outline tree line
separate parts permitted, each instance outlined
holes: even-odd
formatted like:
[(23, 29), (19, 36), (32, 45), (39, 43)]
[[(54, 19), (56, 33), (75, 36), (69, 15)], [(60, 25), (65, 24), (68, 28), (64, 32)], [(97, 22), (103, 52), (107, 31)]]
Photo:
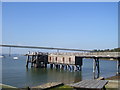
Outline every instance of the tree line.
[(93, 51), (98, 52), (120, 52), (120, 48), (116, 48), (112, 49), (103, 49), (105, 50), (96, 49)]

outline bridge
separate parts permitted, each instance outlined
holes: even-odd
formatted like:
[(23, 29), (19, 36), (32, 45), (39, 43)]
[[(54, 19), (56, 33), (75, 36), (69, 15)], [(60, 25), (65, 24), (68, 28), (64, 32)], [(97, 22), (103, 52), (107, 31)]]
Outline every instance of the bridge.
[(10, 47), (19, 48), (27, 48), (40, 49), (44, 49), (57, 50), (61, 50), (74, 51), (85, 51), (89, 52), (93, 50), (88, 50), (76, 49), (72, 49), (64, 48), (60, 48), (48, 47), (44, 47), (32, 46), (19, 45), (10, 45), (2, 44), (4, 45), (0, 45), (0, 47), (8, 47), (12, 48)]
[(82, 64), (83, 57), (84, 58), (92, 58), (93, 60), (93, 73), (96, 73), (96, 70), (99, 75), (100, 71), (99, 60), (103, 58), (112, 59), (116, 59), (117, 61), (117, 74), (120, 74), (120, 52), (94, 52), (93, 50), (89, 50), (75, 49), (61, 48), (45, 47), (30, 46), (26, 46), (12, 45), (0, 45), (2, 47), (7, 47), (12, 48), (10, 47), (17, 48), (26, 48), (41, 49), (57, 50), (77, 51), (80, 51), (78, 52), (62, 52), (48, 53), (44, 54), (46, 53), (35, 52), (26, 54), (27, 58), (26, 68), (27, 66), (28, 68), (28, 64), (31, 63), (31, 67), (36, 66), (34, 67), (38, 67), (40, 66), (41, 68), (42, 63), (46, 68), (47, 64), (50, 64), (51, 67), (53, 67), (53, 65), (57, 68), (59, 68), (61, 64), (62, 65), (62, 69), (63, 68), (68, 66), (71, 69), (69, 65), (72, 65), (73, 68), (74, 66), (78, 69), (81, 70)]

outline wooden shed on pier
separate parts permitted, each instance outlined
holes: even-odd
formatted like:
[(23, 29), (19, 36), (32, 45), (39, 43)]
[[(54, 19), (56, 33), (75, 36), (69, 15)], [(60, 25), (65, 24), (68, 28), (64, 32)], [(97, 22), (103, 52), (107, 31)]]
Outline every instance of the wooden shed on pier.
[(81, 67), (82, 63), (82, 57), (71, 55), (52, 55), (52, 54), (48, 56), (48, 62), (50, 63), (61, 64), (74, 65), (80, 65)]

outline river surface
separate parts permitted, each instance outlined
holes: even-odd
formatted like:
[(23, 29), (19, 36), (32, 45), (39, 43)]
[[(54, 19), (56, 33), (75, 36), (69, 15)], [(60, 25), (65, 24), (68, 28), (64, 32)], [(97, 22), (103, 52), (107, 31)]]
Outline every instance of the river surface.
[[(2, 83), (5, 84), (10, 85), (21, 88), (23, 87), (32, 86), (40, 85), (49, 82), (60, 82), (69, 83), (76, 82), (87, 79), (93, 79), (93, 60), (91, 59), (83, 59), (83, 61), (82, 72), (78, 71), (62, 70), (50, 69), (48, 64), (48, 66), (47, 69), (43, 68), (30, 68), (30, 66), (27, 70), (25, 66), (26, 62), (26, 57), (24, 56), (19, 55), (18, 57), (19, 59), (17, 60), (13, 60), (13, 56), (2, 58)], [(100, 60), (100, 76), (107, 78), (108, 77), (115, 75), (117, 70), (117, 63), (116, 61)]]

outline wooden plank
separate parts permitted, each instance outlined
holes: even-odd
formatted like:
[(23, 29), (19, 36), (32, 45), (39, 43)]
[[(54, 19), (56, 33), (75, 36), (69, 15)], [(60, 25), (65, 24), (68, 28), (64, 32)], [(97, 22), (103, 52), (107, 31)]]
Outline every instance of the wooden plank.
[(93, 88), (102, 89), (104, 87), (102, 86), (98, 88), (98, 86), (102, 83), (104, 83), (100, 80), (98, 80), (98, 82), (94, 85), (90, 87)]
[(100, 85), (96, 87), (98, 88), (103, 87), (109, 82), (105, 80), (103, 81), (102, 82), (102, 83), (98, 84)]
[(76, 83), (70, 86), (77, 88), (81, 88), (92, 89), (101, 89), (105, 86), (108, 81), (102, 80), (84, 80), (78, 83)]
[(84, 84), (80, 84), (79, 87), (85, 87), (92, 83), (93, 83), (94, 80), (89, 80)]
[(80, 84), (84, 84), (89, 80), (83, 80), (85, 81), (81, 81), (77, 83), (70, 85), (73, 87), (75, 87)]
[(49, 82), (51, 83), (47, 83), (42, 85), (36, 86), (31, 88), (31, 90), (33, 90), (37, 88), (42, 89), (48, 89), (58, 86), (63, 85), (63, 83), (59, 82)]
[(82, 86), (88, 82), (88, 80), (84, 80), (86, 81), (82, 81), (77, 85), (74, 87), (78, 87)]
[(72, 88), (73, 87), (79, 84), (80, 83), (82, 82), (78, 82), (78, 83), (71, 84)]
[(90, 88), (94, 87), (95, 84), (99, 82), (99, 80), (95, 80), (89, 84), (88, 83), (88, 87), (87, 85), (86, 88)]

